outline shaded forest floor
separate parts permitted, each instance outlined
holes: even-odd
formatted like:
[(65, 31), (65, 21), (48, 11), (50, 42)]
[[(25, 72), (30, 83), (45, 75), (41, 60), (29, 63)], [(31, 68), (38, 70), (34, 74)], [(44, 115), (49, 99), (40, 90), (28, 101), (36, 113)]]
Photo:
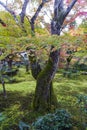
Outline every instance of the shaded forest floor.
[[(6, 110), (11, 108), (15, 106), (16, 105), (20, 106), (19, 111), (23, 111), (23, 114), (22, 119), (24, 122), (31, 123), (38, 117), (44, 114), (36, 112), (33, 112), (32, 107), (32, 103), (34, 95), (35, 87), (36, 82), (35, 81), (30, 73), (28, 74), (26, 73), (24, 68), (20, 68), (20, 69), (17, 76), (13, 77), (13, 78), (15, 82), (13, 83), (9, 83), (7, 82), (6, 84), (7, 98), (4, 98), (3, 96), (1, 83), (0, 86), (0, 112), (5, 112)], [(85, 119), (84, 113), (82, 113), (80, 107), (81, 107), (79, 103), (78, 104), (79, 99), (78, 97), (82, 96), (80, 95), (85, 95), (86, 97), (87, 91), (87, 75), (82, 75), (70, 78), (67, 78), (63, 77), (63, 74), (59, 72), (59, 73), (57, 72), (55, 77), (54, 80), (54, 90), (57, 96), (59, 106), (58, 109), (65, 109), (69, 111), (73, 116), (74, 120), (77, 122), (81, 122), (83, 118), (84, 121)]]

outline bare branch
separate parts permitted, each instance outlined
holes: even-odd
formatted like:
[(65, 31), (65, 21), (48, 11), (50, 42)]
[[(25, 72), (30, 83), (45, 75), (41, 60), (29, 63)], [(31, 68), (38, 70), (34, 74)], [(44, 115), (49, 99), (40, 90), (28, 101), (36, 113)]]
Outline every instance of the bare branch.
[(34, 15), (31, 19), (30, 21), (31, 27), (32, 32), (34, 32), (34, 25), (35, 21), (37, 18), (41, 10), (46, 2), (49, 2), (46, 0), (42, 0), (41, 4), (39, 5)]
[(2, 5), (6, 10), (7, 11), (13, 16), (16, 22), (17, 24), (18, 22), (18, 20), (16, 16), (14, 11), (8, 8), (4, 3), (0, 1), (0, 5)]
[(64, 19), (65, 19), (73, 7), (77, 1), (78, 0), (72, 0), (72, 1), (66, 10), (64, 14)]
[(26, 10), (29, 0), (24, 0), (24, 4), (23, 4), (21, 13), (20, 14), (20, 19), (21, 23), (24, 23), (24, 19), (26, 11)]
[(39, 6), (33, 17), (31, 18), (31, 22), (33, 22), (34, 24), (34, 22), (38, 16), (45, 3), (43, 1)]

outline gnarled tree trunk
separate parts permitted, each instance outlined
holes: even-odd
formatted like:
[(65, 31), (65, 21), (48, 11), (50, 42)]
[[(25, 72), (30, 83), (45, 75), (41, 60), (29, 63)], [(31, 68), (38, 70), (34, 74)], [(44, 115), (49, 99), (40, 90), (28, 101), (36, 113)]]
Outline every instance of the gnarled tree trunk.
[(53, 80), (55, 74), (57, 69), (58, 69), (58, 63), (60, 55), (60, 48), (59, 50), (55, 50), (53, 46), (51, 48), (50, 55), (48, 61), (48, 62), (43, 70), (41, 69), (40, 65), (36, 59), (36, 56), (34, 52), (32, 52), (29, 53), (31, 54), (33, 53), (33, 57), (30, 55), (29, 57), (31, 66), (31, 71), (33, 76), (36, 80), (36, 87), (35, 94), (34, 98), (33, 105), (34, 110), (41, 111), (43, 111), (50, 110), (53, 105), (53, 107), (54, 109), (57, 105), (57, 99), (54, 93), (52, 80)]
[(58, 67), (58, 63), (60, 54), (60, 50), (56, 50), (52, 52), (51, 51), (48, 62), (45, 68), (43, 68), (45, 69), (41, 71), (38, 76), (37, 79), (35, 94), (33, 105), (34, 109), (37, 110), (41, 111), (42, 110), (47, 111), (45, 110), (50, 110), (52, 106), (55, 107), (57, 106), (57, 99), (54, 93), (52, 82), (53, 79), (55, 74)]
[[(55, 50), (53, 46), (52, 46), (48, 62), (46, 66), (43, 70), (39, 72), (36, 78), (37, 82), (36, 80), (36, 87), (34, 99), (33, 104), (34, 110), (44, 111), (49, 110), (50, 110), (52, 106), (52, 104), (55, 108), (57, 104), (57, 99), (55, 95), (53, 90), (52, 81), (55, 75), (56, 71), (58, 67), (58, 63), (60, 55), (60, 49), (56, 50)], [(69, 13), (72, 8), (76, 2), (78, 0), (72, 0), (72, 1), (66, 10), (64, 9), (63, 0), (55, 0), (54, 9), (54, 17), (51, 23), (51, 34), (54, 35), (52, 34), (60, 35), (60, 31), (61, 33), (63, 23), (66, 17)], [(33, 21), (33, 26), (32, 31), (34, 31), (34, 23)], [(35, 19), (37, 18), (36, 16)]]

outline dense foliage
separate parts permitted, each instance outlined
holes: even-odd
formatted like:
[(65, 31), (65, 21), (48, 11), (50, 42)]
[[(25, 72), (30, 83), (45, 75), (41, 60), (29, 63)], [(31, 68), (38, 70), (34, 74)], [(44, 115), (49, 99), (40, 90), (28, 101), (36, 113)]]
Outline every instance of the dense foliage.
[(53, 114), (48, 114), (44, 116), (39, 118), (40, 119), (36, 119), (38, 120), (34, 123), (33, 124), (35, 130), (70, 130), (72, 128), (71, 115), (65, 110), (55, 110), (57, 111)]

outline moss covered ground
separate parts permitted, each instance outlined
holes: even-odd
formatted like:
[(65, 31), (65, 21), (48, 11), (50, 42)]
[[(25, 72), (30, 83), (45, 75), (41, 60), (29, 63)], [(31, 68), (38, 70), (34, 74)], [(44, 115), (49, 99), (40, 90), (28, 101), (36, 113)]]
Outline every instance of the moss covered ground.
[[(27, 73), (25, 72), (25, 68), (20, 68), (20, 69), (17, 76), (13, 77), (13, 78), (15, 82), (14, 83), (10, 83), (6, 82), (5, 87), (6, 85), (7, 97), (8, 98), (4, 98), (3, 95), (2, 90), (2, 86), (0, 83), (0, 112), (5, 112), (6, 110), (7, 109), (14, 106), (15, 105), (19, 105), (20, 107), (19, 111), (23, 111), (24, 115), (23, 117), (22, 117), (24, 121), (28, 123), (32, 123), (38, 116), (43, 115), (42, 113), (34, 112), (33, 113), (32, 107), (32, 103), (34, 95), (35, 87), (36, 83), (31, 74), (32, 73)], [(69, 111), (72, 114), (75, 121), (76, 122), (77, 120), (77, 122), (82, 120), (80, 108), (79, 110), (78, 99), (77, 97), (80, 95), (87, 95), (87, 75), (81, 75), (69, 78), (67, 78), (63, 77), (63, 74), (59, 72), (57, 72), (55, 77), (54, 80), (54, 90), (56, 94), (58, 101), (58, 105), (59, 103), (58, 109), (65, 109)]]

